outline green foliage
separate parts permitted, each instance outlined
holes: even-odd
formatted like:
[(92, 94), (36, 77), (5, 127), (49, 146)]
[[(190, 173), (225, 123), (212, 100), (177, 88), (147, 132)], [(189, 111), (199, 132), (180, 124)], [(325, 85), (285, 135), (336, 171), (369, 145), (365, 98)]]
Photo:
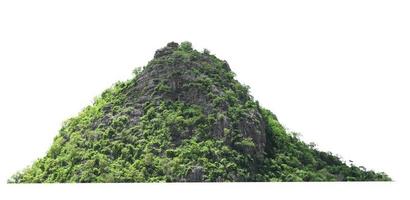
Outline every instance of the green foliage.
[(235, 143), (237, 146), (244, 148), (254, 148), (255, 146), (254, 142), (253, 142), (252, 138), (245, 138), (241, 140), (240, 141)]
[(135, 77), (137, 77), (141, 74), (142, 70), (142, 68), (140, 67), (135, 68), (133, 71), (133, 75), (134, 73)]
[(185, 41), (180, 44), (180, 48), (185, 51), (192, 51), (193, 50), (192, 47), (192, 43), (187, 41)]
[(204, 55), (210, 55), (210, 51), (208, 49), (204, 49), (203, 52)]
[[(11, 176), (8, 183), (99, 182), (173, 182), (196, 181), (350, 181), (391, 180), (386, 174), (368, 171), (364, 168), (346, 164), (337, 156), (317, 150), (314, 145), (307, 145), (295, 135), (286, 131), (273, 113), (261, 107), (249, 94), (249, 87), (238, 82), (226, 62), (220, 60), (206, 50), (202, 53), (192, 49), (192, 43), (184, 42), (173, 47), (171, 51), (150, 61), (144, 69), (138, 68), (134, 71), (135, 77), (129, 81), (117, 83), (96, 98), (93, 105), (87, 107), (75, 117), (66, 121), (46, 155), (36, 161), (29, 167)], [(144, 82), (141, 76), (155, 79), (154, 85)]]
[(163, 93), (170, 92), (171, 90), (171, 88), (163, 81), (162, 81), (156, 86), (155, 91), (159, 93)]

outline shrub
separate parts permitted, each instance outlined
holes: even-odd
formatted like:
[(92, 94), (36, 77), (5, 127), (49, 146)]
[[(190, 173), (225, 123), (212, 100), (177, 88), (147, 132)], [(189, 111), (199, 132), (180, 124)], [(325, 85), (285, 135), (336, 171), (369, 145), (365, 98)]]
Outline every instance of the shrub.
[(182, 50), (186, 51), (190, 51), (194, 50), (192, 48), (192, 43), (187, 41), (185, 41), (181, 43), (180, 48)]

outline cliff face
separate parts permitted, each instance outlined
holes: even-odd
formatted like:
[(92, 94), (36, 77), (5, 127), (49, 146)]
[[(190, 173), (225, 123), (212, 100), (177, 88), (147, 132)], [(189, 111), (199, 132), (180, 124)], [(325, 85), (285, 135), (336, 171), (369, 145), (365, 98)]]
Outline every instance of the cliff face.
[[(243, 112), (240, 120), (235, 124), (234, 120), (228, 117), (229, 108), (237, 106), (245, 107), (247, 102), (249, 104), (255, 104), (247, 93), (247, 88), (244, 87), (235, 80), (227, 62), (221, 61), (210, 55), (202, 54), (193, 51), (190, 46), (181, 49), (177, 43), (169, 43), (167, 46), (157, 51), (154, 57), (155, 58), (138, 77), (135, 82), (135, 86), (129, 92), (139, 96), (131, 95), (127, 102), (135, 105), (135, 99), (137, 104), (145, 104), (151, 102), (179, 102), (185, 105), (196, 106), (200, 108), (202, 113), (207, 116), (214, 115), (219, 115), (219, 119), (212, 123), (206, 124), (211, 127), (209, 136), (215, 139), (224, 139), (224, 130), (235, 128), (239, 135), (251, 138), (255, 144), (255, 148), (250, 148), (246, 150), (262, 156), (265, 145), (265, 135), (264, 124), (261, 116), (256, 107), (251, 107)], [(171, 132), (173, 141), (179, 141), (192, 137), (195, 131), (193, 126), (191, 130), (185, 130), (181, 133)], [(232, 93), (232, 101), (225, 101), (229, 99), (225, 92)], [(140, 116), (130, 116), (137, 121)], [(141, 109), (136, 112), (143, 114)]]
[(192, 49), (191, 44), (187, 42), (179, 44), (172, 42), (165, 47), (156, 51), (154, 58), (142, 69), (136, 69), (134, 78), (125, 82), (119, 82), (99, 96), (93, 105), (86, 108), (77, 116), (66, 121), (46, 156), (38, 160), (30, 167), (14, 175), (8, 182), (153, 182), (166, 181), (170, 182), (181, 181), (300, 181), (389, 180), (387, 175), (347, 165), (331, 154), (322, 152), (304, 143), (290, 133), (286, 132), (272, 113), (260, 107), (249, 94), (247, 88), (234, 79), (234, 74), (226, 61), (220, 60), (206, 50), (202, 53)]

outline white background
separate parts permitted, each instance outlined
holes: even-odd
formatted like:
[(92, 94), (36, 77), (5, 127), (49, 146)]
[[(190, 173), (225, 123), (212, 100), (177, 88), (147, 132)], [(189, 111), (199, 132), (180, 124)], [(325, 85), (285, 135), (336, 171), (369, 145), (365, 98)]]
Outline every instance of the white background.
[(339, 1), (206, 1), (55, 1), (1, 1), (0, 6), (0, 145), (1, 151), (0, 182), (4, 184), (11, 175), (45, 154), (63, 121), (75, 115), (105, 89), (117, 81), (130, 79), (134, 67), (144, 66), (153, 56), (155, 50), (164, 46), (171, 41), (191, 41), (197, 50), (206, 48), (221, 59), (227, 60), (241, 82), (250, 86), (252, 94), (263, 106), (273, 111), (287, 128), (301, 133), (303, 141), (316, 143), (321, 150), (330, 151), (369, 169), (387, 172), (397, 183), (269, 184), (219, 184), (132, 185), (106, 185), (0, 186), (8, 191), (2, 195), (59, 194), (63, 191), (72, 191), (63, 197), (69, 198), (79, 194), (92, 197), (98, 190), (100, 197), (110, 197), (109, 190), (127, 194), (137, 191), (142, 195), (178, 195), (189, 187), (195, 198), (208, 197), (221, 193), (229, 197), (255, 197), (259, 195), (302, 197), (310, 196), (317, 198), (383, 197), (403, 194), (401, 188), (410, 179), (408, 163), (408, 145), (410, 102), (409, 84), (410, 50), (410, 7), (408, 1), (349, 0)]

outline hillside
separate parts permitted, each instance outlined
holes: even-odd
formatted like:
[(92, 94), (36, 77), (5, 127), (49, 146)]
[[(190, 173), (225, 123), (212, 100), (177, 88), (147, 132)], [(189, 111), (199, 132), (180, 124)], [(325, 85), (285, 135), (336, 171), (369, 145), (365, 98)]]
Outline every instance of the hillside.
[(37, 160), (29, 167), (15, 174), (9, 179), (9, 183), (90, 182), (181, 182), (202, 181), (206, 182), (233, 181), (386, 181), (391, 179), (385, 174), (372, 171), (346, 163), (331, 153), (321, 151), (303, 142), (294, 134), (285, 130), (274, 114), (263, 108), (249, 94), (248, 88), (237, 81), (227, 62), (219, 59), (206, 50), (202, 52), (194, 50), (189, 42), (179, 44), (172, 42), (165, 47), (156, 51), (153, 59), (142, 69), (138, 68), (134, 72), (135, 76), (130, 80), (117, 83), (97, 97), (93, 105), (87, 107), (76, 116), (66, 121), (45, 156)]

